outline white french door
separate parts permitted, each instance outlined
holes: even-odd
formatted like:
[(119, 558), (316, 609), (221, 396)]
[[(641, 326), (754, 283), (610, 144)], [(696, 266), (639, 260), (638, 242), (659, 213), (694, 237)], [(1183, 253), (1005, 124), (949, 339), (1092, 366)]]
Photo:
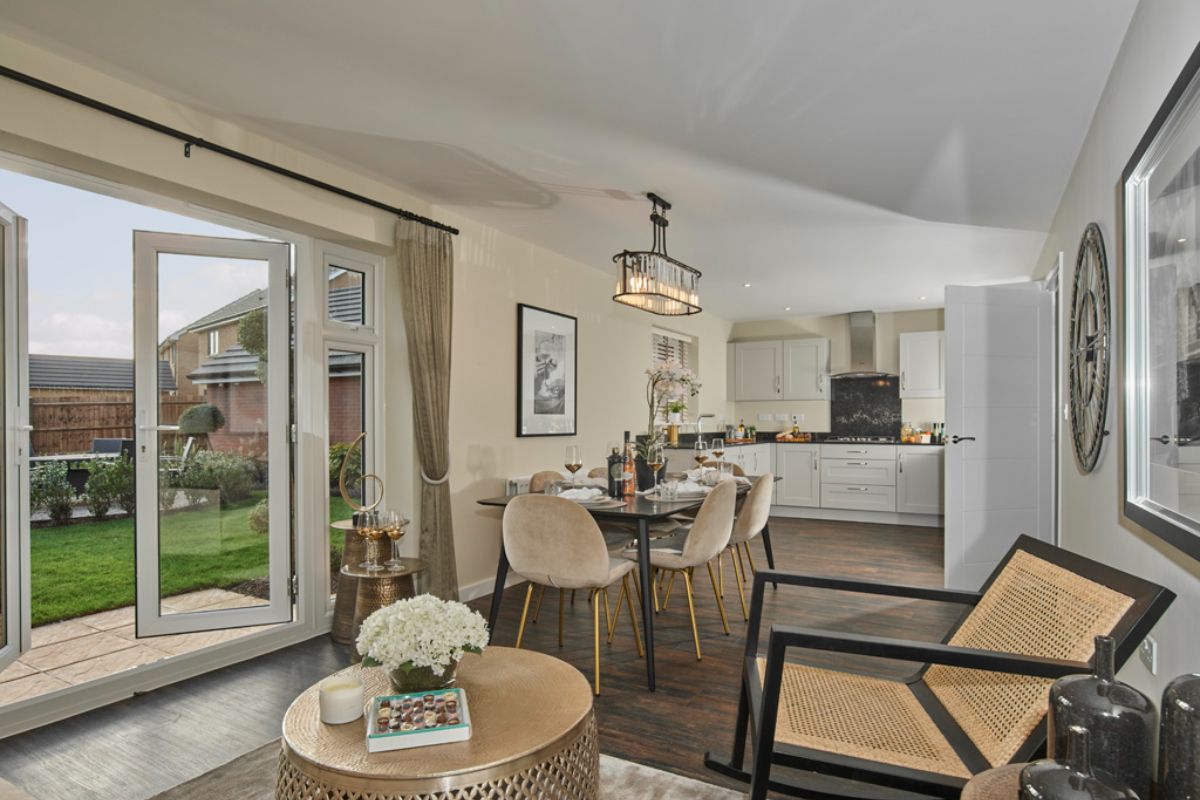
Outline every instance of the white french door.
[(0, 641), (0, 671), (30, 647), (29, 605), (28, 464), (30, 437), (27, 364), (27, 308), (25, 298), (26, 268), (26, 220), (5, 206), (0, 205), (0, 258), (3, 268), (1, 311), (2, 316), (3, 348), (4, 455), (0, 470), (3, 480), (3, 490), (0, 494)]
[[(137, 231), (134, 235), (134, 313), (136, 460), (136, 623), (139, 637), (289, 622), (292, 618), (290, 419), (290, 247), (287, 243)], [(204, 570), (218, 560), (224, 585), (214, 589)], [(206, 405), (185, 426), (176, 424), (181, 412)]]

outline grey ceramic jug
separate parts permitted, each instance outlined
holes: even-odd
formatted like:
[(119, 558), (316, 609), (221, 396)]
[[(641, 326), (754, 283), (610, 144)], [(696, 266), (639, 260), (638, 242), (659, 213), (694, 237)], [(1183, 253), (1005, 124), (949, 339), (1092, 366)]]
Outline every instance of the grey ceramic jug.
[(1200, 800), (1200, 674), (1185, 674), (1174, 679), (1166, 686), (1162, 701), (1162, 723), (1160, 735), (1158, 800)]
[(1067, 746), (1065, 760), (1048, 759), (1035, 762), (1022, 769), (1020, 776), (1020, 800), (1138, 800), (1137, 795), (1128, 787), (1107, 776), (1099, 775), (1093, 772), (1090, 757), (1089, 731), (1079, 726), (1071, 726), (1067, 734)]

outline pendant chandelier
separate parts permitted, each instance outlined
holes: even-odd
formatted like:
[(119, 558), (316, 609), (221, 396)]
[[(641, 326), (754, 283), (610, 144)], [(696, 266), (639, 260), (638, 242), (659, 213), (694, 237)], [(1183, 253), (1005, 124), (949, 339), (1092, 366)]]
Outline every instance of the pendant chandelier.
[(699, 271), (669, 256), (666, 247), (666, 230), (668, 223), (665, 215), (672, 205), (654, 193), (646, 193), (653, 205), (650, 217), (653, 228), (653, 245), (649, 251), (623, 251), (613, 256), (618, 272), (614, 300), (652, 313), (667, 316), (678, 316), (694, 314), (701, 311), (698, 294)]

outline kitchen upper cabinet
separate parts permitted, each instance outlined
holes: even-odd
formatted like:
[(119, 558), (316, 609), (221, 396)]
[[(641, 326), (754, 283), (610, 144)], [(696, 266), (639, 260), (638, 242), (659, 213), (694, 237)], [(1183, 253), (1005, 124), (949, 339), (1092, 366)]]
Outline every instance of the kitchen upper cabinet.
[(941, 330), (928, 332), (906, 333), (900, 334), (900, 397), (908, 399), (919, 398), (941, 398), (945, 396), (945, 369), (944, 334)]
[(785, 506), (819, 507), (821, 498), (820, 465), (820, 444), (802, 444), (780, 443), (776, 447), (776, 467), (781, 480), (776, 484), (775, 503)]
[(776, 340), (772, 341), (735, 342), (734, 351), (735, 363), (734, 367), (735, 381), (734, 400), (739, 401), (753, 401), (776, 400), (783, 398), (783, 342)]
[(896, 476), (896, 510), (901, 513), (943, 514), (943, 488), (944, 482), (943, 449), (939, 447), (897, 447)]
[(783, 341), (783, 400), (827, 400), (828, 368), (830, 341), (825, 338), (812, 338), (810, 339), (787, 340)]

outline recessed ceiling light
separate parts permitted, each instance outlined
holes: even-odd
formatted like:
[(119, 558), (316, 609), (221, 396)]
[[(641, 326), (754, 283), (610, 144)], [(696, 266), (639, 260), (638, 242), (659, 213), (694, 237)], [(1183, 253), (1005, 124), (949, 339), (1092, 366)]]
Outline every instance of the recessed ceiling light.
[(927, 297), (925, 296), (920, 296), (918, 299), (923, 301), (927, 299)]
[(1185, 237), (1177, 239), (1177, 243), (1178, 243), (1182, 244), (1187, 242), (1189, 240)]
[(745, 288), (749, 288), (751, 287), (751, 283), (744, 283), (743, 286)]
[(784, 311), (790, 311), (792, 310), (791, 307), (785, 307)]

